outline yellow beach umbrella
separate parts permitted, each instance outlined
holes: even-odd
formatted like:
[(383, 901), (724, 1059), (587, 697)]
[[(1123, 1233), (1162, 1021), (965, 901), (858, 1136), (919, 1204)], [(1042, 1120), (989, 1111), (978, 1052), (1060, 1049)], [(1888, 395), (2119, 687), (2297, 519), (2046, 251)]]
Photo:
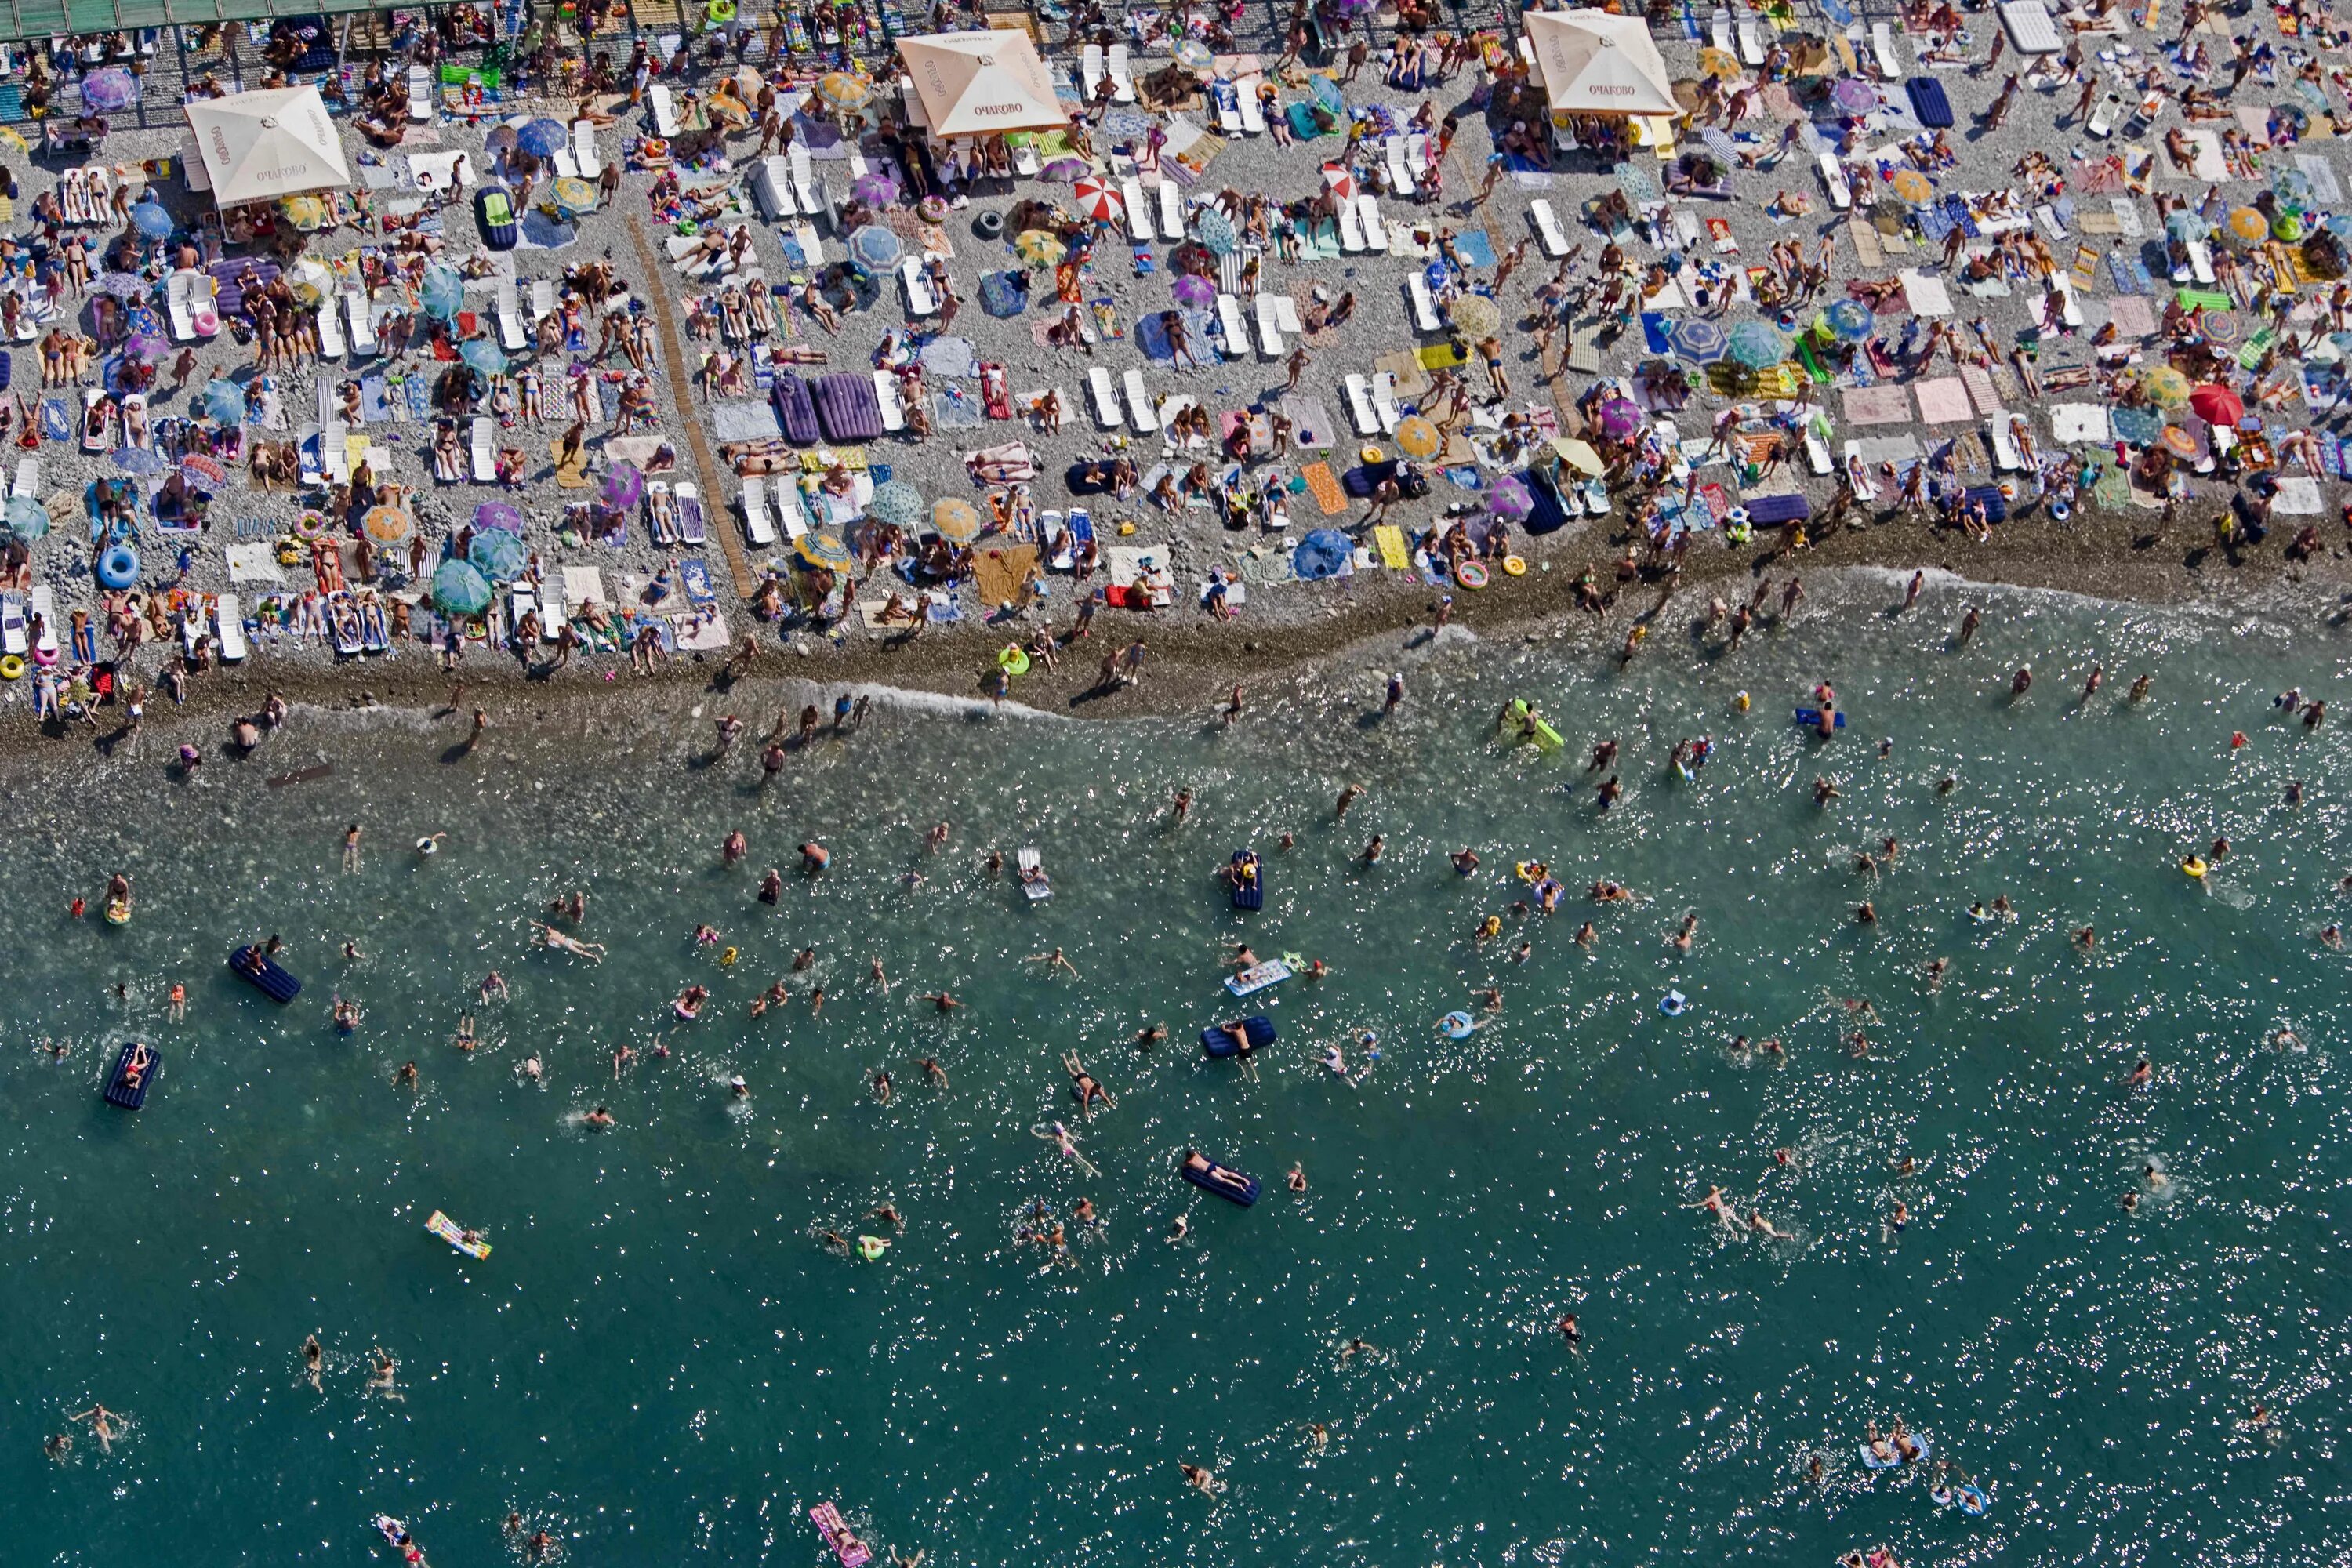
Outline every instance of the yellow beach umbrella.
[(1601, 476), (1605, 470), (1605, 467), (1598, 454), (1588, 442), (1576, 438), (1558, 438), (1552, 443), (1553, 450), (1566, 463), (1589, 476)]
[(968, 500), (950, 497), (937, 503), (932, 513), (933, 526), (942, 538), (952, 543), (969, 543), (980, 538), (982, 523), (980, 512)]
[(816, 96), (835, 110), (853, 111), (863, 108), (873, 100), (875, 90), (872, 83), (863, 78), (847, 72), (835, 71), (821, 77), (815, 87)]
[(297, 229), (306, 233), (316, 231), (327, 218), (327, 206), (319, 197), (309, 195), (299, 195), (279, 199), (278, 210)]
[(413, 520), (408, 512), (393, 507), (380, 506), (368, 510), (362, 524), (368, 536), (378, 542), (387, 544), (397, 543), (407, 538), (413, 528)]
[(1066, 247), (1057, 237), (1048, 231), (1038, 229), (1027, 229), (1019, 234), (1013, 243), (1014, 253), (1029, 265), (1040, 267), (1050, 266), (1061, 261), (1066, 254)]
[(2187, 406), (2192, 391), (2192, 384), (2186, 374), (2168, 365), (2154, 367), (2144, 374), (2141, 384), (2152, 401), (2164, 407), (2172, 408)]
[(1492, 299), (1483, 295), (1467, 294), (1454, 301), (1448, 312), (1453, 325), (1467, 337), (1477, 339), (1492, 335), (1498, 331), (1502, 321), (1500, 309)]
[(1735, 79), (1741, 76), (1742, 68), (1739, 60), (1728, 51), (1707, 46), (1700, 50), (1698, 56), (1698, 68), (1701, 75), (1726, 80)]
[(2249, 205), (2242, 205), (2231, 210), (2225, 220), (2226, 228), (2233, 237), (2251, 245), (2261, 245), (2270, 237), (2271, 227), (2269, 221), (2260, 210)]
[(1442, 437), (1435, 425), (1425, 417), (1417, 415), (1409, 416), (1400, 421), (1395, 431), (1395, 440), (1399, 449), (1413, 458), (1427, 459), (1433, 458), (1442, 447)]
[(1933, 199), (1934, 192), (1932, 184), (1926, 175), (1915, 169), (1901, 169), (1895, 174), (1890, 182), (1890, 187), (1896, 197), (1906, 204), (1915, 205), (1924, 204)]

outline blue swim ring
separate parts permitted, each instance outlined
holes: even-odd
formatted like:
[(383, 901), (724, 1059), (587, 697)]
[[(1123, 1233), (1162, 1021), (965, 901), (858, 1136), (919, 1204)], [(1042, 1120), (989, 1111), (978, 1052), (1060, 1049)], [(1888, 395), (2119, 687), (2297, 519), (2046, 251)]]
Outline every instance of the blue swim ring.
[(1470, 1015), (1463, 1011), (1457, 1010), (1446, 1014), (1439, 1022), (1439, 1027), (1449, 1038), (1457, 1040), (1468, 1037), (1475, 1031), (1475, 1025)]
[(128, 589), (139, 581), (140, 563), (136, 551), (128, 544), (117, 543), (99, 555), (94, 572), (100, 584), (110, 590)]
[(1671, 990), (1660, 1000), (1659, 1010), (1665, 1017), (1676, 1017), (1682, 1016), (1687, 1006), (1687, 1000), (1679, 990)]

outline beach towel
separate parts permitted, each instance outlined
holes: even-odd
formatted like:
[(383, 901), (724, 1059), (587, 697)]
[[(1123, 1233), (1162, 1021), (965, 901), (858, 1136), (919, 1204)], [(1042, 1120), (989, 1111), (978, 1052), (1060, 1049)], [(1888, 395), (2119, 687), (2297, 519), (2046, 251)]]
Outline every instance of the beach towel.
[(1029, 572), (1036, 567), (1038, 561), (1037, 547), (1032, 543), (977, 550), (972, 554), (973, 583), (980, 603), (990, 611), (1008, 602), (1016, 605), (1025, 601), (1022, 585)]
[(1916, 437), (1905, 435), (1858, 438), (1850, 443), (1856, 456), (1868, 465), (1901, 464), (1921, 457), (1921, 448)]
[(1277, 405), (1283, 414), (1293, 422), (1293, 441), (1299, 447), (1311, 450), (1326, 448), (1332, 445), (1337, 429), (1327, 408), (1318, 398), (1295, 393), (1284, 396)]
[(2146, 266), (2120, 250), (2108, 253), (2107, 262), (2110, 278), (2117, 293), (2121, 295), (2139, 295), (2152, 291), (2152, 279)]
[(45, 439), (63, 441), (71, 438), (72, 427), (65, 401), (61, 398), (50, 397), (43, 400), (40, 416), (41, 432)]
[(2123, 296), (2111, 300), (2107, 305), (2108, 321), (2119, 336), (2143, 340), (2156, 332), (2157, 323), (2151, 302), (2147, 299), (2135, 296)]
[(1847, 423), (1858, 426), (1909, 423), (1912, 417), (1908, 388), (1898, 384), (1846, 389), (1843, 395)]
[(967, 378), (974, 374), (976, 360), (973, 346), (970, 340), (961, 337), (948, 336), (935, 339), (922, 347), (920, 357), (925, 372), (930, 375), (951, 378)]
[[(362, 424), (388, 423), (392, 418), (391, 407), (387, 400), (385, 378), (380, 375), (362, 377), (361, 384), (360, 413)], [(328, 391), (327, 382), (322, 378), (320, 384), (322, 394)]]
[(982, 400), (975, 390), (960, 386), (950, 385), (940, 388), (931, 394), (935, 425), (941, 429), (977, 428), (985, 423), (985, 414)]
[(1949, 294), (1940, 280), (1916, 269), (1904, 269), (1898, 275), (1903, 285), (1906, 302), (1912, 313), (1924, 318), (1948, 316), (1954, 311)]
[(1468, 354), (1450, 342), (1424, 346), (1416, 353), (1420, 362), (1427, 369), (1453, 368), (1467, 363)]
[(1455, 236), (1455, 253), (1465, 265), (1473, 268), (1490, 268), (1496, 265), (1497, 258), (1490, 240), (1481, 229), (1467, 229)]
[[(579, 457), (570, 465), (558, 464), (555, 472), (555, 480), (559, 487), (566, 489), (588, 489), (591, 484), (585, 475), (586, 454), (584, 447)], [(559, 442), (551, 442), (549, 447), (551, 461), (560, 459), (562, 444)]]
[(1992, 378), (1985, 369), (1971, 365), (1963, 368), (1960, 374), (1969, 400), (1979, 415), (1990, 417), (2001, 412), (2001, 401), (1996, 391)]
[(1319, 509), (1328, 516), (1339, 515), (1348, 510), (1348, 500), (1342, 488), (1328, 464), (1319, 461), (1304, 466), (1301, 474)]
[(281, 583), (285, 580), (276, 562), (274, 545), (265, 542), (227, 545), (226, 555), (231, 581), (235, 583)]
[(716, 603), (716, 595), (706, 563), (699, 559), (687, 558), (679, 562), (679, 580), (689, 602), (698, 606)]
[(713, 403), (708, 406), (712, 434), (721, 442), (739, 442), (777, 438), (782, 433), (771, 403), (765, 401), (731, 400)]
[(1376, 548), (1382, 565), (1391, 570), (1404, 571), (1411, 567), (1411, 559), (1402, 529), (1395, 524), (1381, 524), (1373, 531)]
[(2327, 159), (2322, 155), (2308, 153), (2296, 153), (2294, 160), (2295, 167), (2306, 175), (2310, 182), (2315, 200), (2324, 205), (2333, 205), (2343, 201), (2343, 190)]

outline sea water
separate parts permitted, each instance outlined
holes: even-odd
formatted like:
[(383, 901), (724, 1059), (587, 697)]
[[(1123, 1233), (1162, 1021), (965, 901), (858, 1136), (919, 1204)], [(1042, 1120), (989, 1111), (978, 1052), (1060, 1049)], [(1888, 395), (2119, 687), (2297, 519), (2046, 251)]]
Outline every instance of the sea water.
[[(2340, 1086), (2346, 960), (2317, 943), (2351, 858), (2338, 732), (2279, 717), (2274, 692), (2341, 690), (2342, 635), (2317, 620), (1989, 594), (1985, 629), (1957, 649), (1958, 589), (1896, 617), (1891, 578), (1722, 656), (1672, 610), (1631, 669), (1570, 638), (1384, 648), (1256, 697), (1247, 716), (1079, 723), (956, 702), (881, 704), (861, 731), (820, 737), (764, 795), (750, 752), (706, 763), (721, 703), (763, 728), (782, 687), (499, 724), (469, 753), (443, 721), (307, 712), (260, 757), (168, 781), (154, 756), (16, 774), (0, 1093), (0, 1409), (9, 1563), (365, 1562), (375, 1512), (401, 1517), (441, 1565), (519, 1555), (510, 1511), (584, 1564), (820, 1563), (807, 1509), (833, 1500), (871, 1542), (936, 1563), (1578, 1563), (1679, 1559), (1811, 1563), (1885, 1542), (1906, 1563), (2342, 1563), (2347, 1289), (2333, 1205), (2352, 1170)], [(1866, 1472), (1856, 1445), (1898, 1419), (1992, 1497), (1982, 1518), (1936, 1504), (1924, 1468)], [(280, 1009), (224, 968), (229, 945), (278, 931), (305, 993)], [(1239, 942), (1330, 965), (1240, 1005), (1219, 984)], [(530, 921), (578, 887), (604, 963), (531, 949)], [(1201, 1057), (1201, 1028), (1259, 1010), (1281, 1031), (1250, 1072)], [(136, 1037), (163, 1058), (144, 1110), (100, 1102), (113, 1050)], [(1559, 756), (1496, 745), (1496, 710), (1526, 695), (1569, 737)], [(1176, 1178), (1191, 1147), (1264, 1181), (1246, 1212)], [(1243, 845), (1265, 854), (1266, 909), (1232, 911), (1214, 873)], [(1545, 860), (1571, 889), (1556, 916), (1517, 914), (1519, 859)], [(120, 867), (138, 893), (128, 928), (65, 915)], [(1033, 904), (982, 856), (1038, 846), (1055, 896)], [(1827, 745), (1789, 721), (1824, 677), (1852, 718)], [(1715, 1185), (1787, 1237), (1733, 1231), (1690, 1206)], [(1625, 801), (1598, 811), (1587, 748), (1618, 738)], [(493, 1242), (477, 1264), (424, 1233), (437, 1208)], [(1460, 1042), (1433, 1026), (1493, 984), (1504, 1005)], [(1067, 1090), (1070, 1051), (1118, 1100), (1082, 1121)], [(130, 1419), (110, 1455), (68, 1417), (97, 1402)], [(1714, 755), (1691, 783), (1668, 774), (1667, 748), (1706, 734)], [(1066, 1258), (1019, 1238), (1038, 1203), (1066, 1227)], [(822, 1232), (891, 1241), (871, 1263), (829, 1251)], [(799, 876), (793, 847), (816, 837), (835, 854), (821, 878)], [(2221, 835), (2233, 847), (2200, 882), (2178, 864)], [(375, 1348), (397, 1359), (397, 1399), (366, 1387)], [(749, 999), (781, 977), (793, 1001), (754, 1022)], [(714, 994), (692, 1026), (669, 1003), (696, 981)], [(273, 789), (266, 779), (323, 758), (333, 776)], [(323, 1393), (308, 1386), (299, 1345), (323, 1342)], [(365, 1009), (351, 1038), (330, 1025), (337, 994)], [(753, 898), (768, 864), (787, 872), (780, 907)], [(1072, 1127), (1091, 1174), (1049, 1141), (1054, 1121)], [(740, 826), (751, 858), (723, 869), (719, 841)], [(1179, 1463), (1213, 1468), (1221, 1495), (1189, 1489)], [(1639, 901), (1587, 905), (1604, 875)], [(1379, 714), (1391, 668), (1410, 695)]]

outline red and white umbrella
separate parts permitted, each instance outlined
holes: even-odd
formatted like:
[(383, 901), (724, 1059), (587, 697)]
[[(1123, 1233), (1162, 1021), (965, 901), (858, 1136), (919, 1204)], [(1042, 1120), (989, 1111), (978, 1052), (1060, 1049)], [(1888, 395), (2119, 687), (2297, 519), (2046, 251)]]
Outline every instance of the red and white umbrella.
[(1321, 167), (1325, 185), (1340, 200), (1351, 200), (1360, 194), (1357, 181), (1350, 168), (1341, 163), (1327, 163)]
[(1119, 194), (1108, 182), (1098, 176), (1089, 175), (1076, 181), (1073, 188), (1073, 196), (1082, 213), (1090, 219), (1104, 222), (1116, 222), (1124, 216), (1124, 205)]

